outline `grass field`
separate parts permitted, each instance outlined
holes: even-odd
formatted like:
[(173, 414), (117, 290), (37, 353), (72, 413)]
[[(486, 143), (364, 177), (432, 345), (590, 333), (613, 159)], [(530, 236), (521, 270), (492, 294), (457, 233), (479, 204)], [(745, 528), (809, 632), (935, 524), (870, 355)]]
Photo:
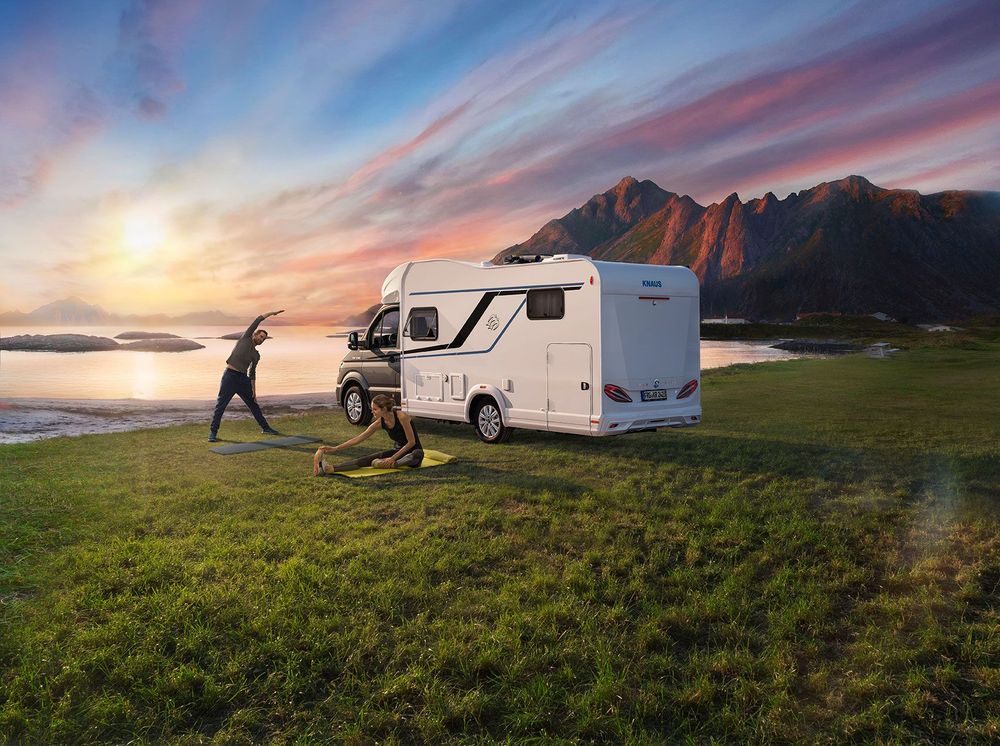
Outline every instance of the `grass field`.
[[(507, 446), (481, 446), (467, 427), (422, 423), (423, 443), (462, 459), (444, 467), (374, 479), (312, 478), (310, 447), (222, 457), (209, 453), (203, 425), (0, 447), (0, 742), (478, 742), (982, 742), (1000, 739), (1000, 343), (965, 340), (877, 361), (860, 356), (727, 368), (704, 375), (704, 424), (694, 429), (599, 439), (519, 431)], [(280, 430), (342, 440), (353, 433), (340, 413), (278, 419)], [(223, 438), (256, 439), (249, 421), (223, 424)]]
[(906, 348), (945, 347), (985, 340), (997, 341), (1000, 336), (1000, 317), (982, 317), (955, 322), (958, 328), (955, 332), (929, 332), (910, 323), (882, 322), (870, 316), (811, 314), (791, 323), (705, 324), (701, 324), (701, 339), (706, 340), (747, 340), (802, 339), (848, 341), (861, 346), (883, 341)]

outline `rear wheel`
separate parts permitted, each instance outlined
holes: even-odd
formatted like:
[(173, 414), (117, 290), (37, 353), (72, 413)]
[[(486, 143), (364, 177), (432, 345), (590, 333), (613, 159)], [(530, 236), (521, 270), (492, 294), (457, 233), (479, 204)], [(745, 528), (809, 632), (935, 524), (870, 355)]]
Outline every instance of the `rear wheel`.
[(484, 442), (492, 444), (502, 443), (508, 440), (511, 434), (511, 428), (504, 425), (499, 407), (493, 397), (485, 397), (477, 401), (474, 410), (472, 420), (477, 436)]
[(352, 425), (361, 426), (366, 426), (371, 422), (372, 416), (368, 396), (361, 386), (354, 384), (349, 387), (344, 396), (344, 408), (347, 419)]

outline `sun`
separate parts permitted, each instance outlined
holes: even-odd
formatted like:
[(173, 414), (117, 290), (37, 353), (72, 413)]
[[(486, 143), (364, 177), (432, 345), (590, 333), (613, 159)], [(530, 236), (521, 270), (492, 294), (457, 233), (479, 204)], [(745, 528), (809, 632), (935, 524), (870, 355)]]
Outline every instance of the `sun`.
[(167, 230), (162, 218), (147, 210), (136, 210), (126, 214), (122, 219), (121, 234), (121, 240), (122, 248), (133, 257), (140, 258), (145, 258), (164, 246), (167, 239)]

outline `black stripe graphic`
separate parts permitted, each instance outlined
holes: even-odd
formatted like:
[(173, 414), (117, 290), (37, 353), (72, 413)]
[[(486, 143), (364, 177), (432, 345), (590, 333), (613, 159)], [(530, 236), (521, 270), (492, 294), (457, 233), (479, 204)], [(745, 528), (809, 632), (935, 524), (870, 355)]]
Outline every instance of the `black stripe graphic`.
[(461, 347), (492, 302), (497, 295), (496, 292), (485, 293), (448, 348), (453, 349)]
[[(484, 294), (451, 343), (423, 347), (407, 350), (408, 353), (423, 353), (448, 349), (460, 348), (465, 342), (496, 296), (524, 295), (528, 293), (530, 289), (519, 289), (517, 290), (491, 291)], [(562, 287), (564, 291), (581, 290), (583, 285), (570, 287)]]

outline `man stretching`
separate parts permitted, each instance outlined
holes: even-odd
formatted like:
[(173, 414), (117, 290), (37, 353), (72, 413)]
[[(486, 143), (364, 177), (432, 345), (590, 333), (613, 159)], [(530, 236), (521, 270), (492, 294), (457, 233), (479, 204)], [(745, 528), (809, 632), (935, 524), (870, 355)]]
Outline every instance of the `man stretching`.
[(255, 348), (264, 342), (269, 336), (267, 331), (256, 329), (265, 318), (284, 312), (279, 310), (258, 316), (237, 341), (226, 363), (226, 367), (221, 380), (220, 388), (210, 430), (209, 442), (218, 442), (217, 434), (224, 411), (234, 395), (238, 395), (248, 407), (259, 425), (263, 434), (275, 435), (280, 434), (269, 425), (256, 401), (255, 382), (256, 367), (260, 359), (260, 354)]

